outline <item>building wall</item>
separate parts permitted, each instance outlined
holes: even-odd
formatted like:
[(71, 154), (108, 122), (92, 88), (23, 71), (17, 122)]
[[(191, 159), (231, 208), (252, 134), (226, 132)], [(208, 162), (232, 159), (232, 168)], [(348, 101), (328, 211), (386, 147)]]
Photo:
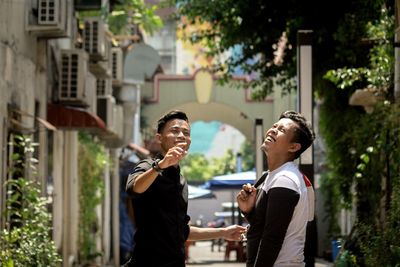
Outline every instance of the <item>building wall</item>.
[[(78, 132), (74, 130), (59, 129), (55, 131), (49, 130), (44, 124), (39, 122), (38, 118), (45, 122), (47, 118), (47, 104), (52, 102), (52, 90), (56, 85), (54, 81), (57, 69), (58, 51), (65, 48), (73, 48), (74, 29), (72, 4), (73, 0), (60, 0), (68, 6), (70, 27), (65, 38), (40, 38), (27, 31), (26, 24), (27, 13), (37, 1), (33, 0), (0, 0), (0, 149), (0, 183), (1, 187), (0, 198), (0, 213), (4, 210), (5, 191), (3, 185), (7, 176), (8, 135), (12, 132), (22, 132), (30, 134), (38, 144), (37, 151), (39, 180), (42, 184), (42, 194), (46, 195), (48, 188), (48, 181), (51, 181), (52, 190), (53, 236), (57, 249), (63, 254), (63, 266), (70, 266), (78, 262), (79, 196), (78, 157)], [(100, 261), (104, 264), (109, 264), (114, 261), (115, 266), (119, 266), (118, 252), (113, 248), (119, 245), (118, 216), (118, 196), (115, 192), (111, 195), (111, 190), (119, 187), (118, 166), (118, 156), (115, 149), (110, 149), (112, 162), (105, 170), (106, 187), (107, 193), (104, 201), (97, 211), (101, 226), (98, 243), (101, 251), (105, 255)], [(10, 120), (10, 115), (16, 112), (20, 118), (17, 124)], [(0, 229), (4, 228), (5, 220), (1, 216)], [(10, 112), (10, 106), (15, 110)]]
[[(27, 133), (34, 134), (39, 132), (35, 128), (35, 114), (42, 115), (45, 113), (46, 103), (46, 87), (43, 83), (43, 75), (41, 75), (36, 64), (38, 57), (38, 52), (39, 43), (35, 37), (29, 35), (25, 30), (24, 18), (25, 10), (25, 1), (18, 0), (14, 1), (8, 0), (4, 0), (0, 2), (0, 90), (1, 94), (0, 103), (0, 120), (1, 124), (0, 139), (0, 145), (2, 152), (0, 155), (0, 162), (6, 163), (7, 159), (7, 139), (10, 132), (16, 130), (17, 125), (9, 119), (10, 112), (9, 107), (11, 106), (16, 109), (20, 118), (18, 125)], [(2, 185), (7, 172), (7, 165), (3, 163), (0, 167), (1, 179)], [(40, 179), (44, 179), (45, 162), (41, 162), (39, 166)], [(45, 143), (46, 139), (42, 133), (36, 136), (38, 142)], [(41, 159), (46, 154), (45, 147), (41, 145), (39, 156)], [(1, 202), (5, 202), (3, 198)]]

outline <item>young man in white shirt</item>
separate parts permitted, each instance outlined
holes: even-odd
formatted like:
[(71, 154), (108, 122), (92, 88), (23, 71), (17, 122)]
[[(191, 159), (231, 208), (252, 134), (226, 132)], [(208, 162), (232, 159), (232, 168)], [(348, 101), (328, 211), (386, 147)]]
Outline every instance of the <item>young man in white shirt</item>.
[(302, 115), (294, 111), (285, 111), (272, 127), (266, 131), (265, 139), (261, 147), (267, 157), (269, 171), (261, 178), (266, 179), (256, 187), (249, 184), (243, 186), (237, 197), (239, 207), (250, 224), (247, 234), (247, 267), (304, 267), (304, 248), (307, 222), (313, 219), (314, 212), (313, 193), (309, 189), (309, 181), (300, 171), (294, 162), (312, 143), (315, 137), (310, 125)]

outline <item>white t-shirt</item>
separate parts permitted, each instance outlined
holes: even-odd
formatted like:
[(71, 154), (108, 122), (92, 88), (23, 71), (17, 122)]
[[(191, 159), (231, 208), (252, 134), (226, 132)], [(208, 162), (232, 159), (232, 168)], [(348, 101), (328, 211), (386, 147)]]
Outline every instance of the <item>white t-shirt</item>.
[(287, 188), (296, 191), (300, 196), (299, 200), (296, 206), (290, 223), (287, 230), (282, 247), (276, 260), (274, 266), (277, 267), (300, 267), (304, 266), (304, 248), (306, 233), (306, 228), (310, 215), (312, 209), (309, 209), (308, 201), (309, 203), (307, 188), (303, 176), (294, 162), (287, 162), (274, 171), (270, 172), (266, 178), (262, 188), (267, 194), (270, 189), (276, 187)]

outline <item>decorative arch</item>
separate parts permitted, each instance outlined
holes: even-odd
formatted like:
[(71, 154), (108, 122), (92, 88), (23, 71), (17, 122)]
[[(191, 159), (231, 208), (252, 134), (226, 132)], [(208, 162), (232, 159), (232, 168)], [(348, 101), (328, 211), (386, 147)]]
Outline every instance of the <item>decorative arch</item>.
[[(207, 104), (199, 100), (196, 93), (196, 85), (203, 84), (196, 79), (197, 71), (192, 75), (173, 75), (157, 74), (152, 82), (145, 83), (141, 90), (142, 104), (142, 115), (147, 121), (150, 126), (154, 129), (157, 121), (162, 115), (174, 109), (178, 109), (187, 113), (191, 122), (199, 120), (208, 121), (216, 120), (231, 125), (237, 129), (250, 141), (254, 143), (255, 138), (254, 133), (256, 119), (262, 119), (264, 127), (269, 127), (279, 116), (284, 111), (290, 109), (295, 109), (295, 99), (294, 95), (290, 95), (282, 96), (280, 88), (275, 88), (274, 93), (261, 101), (255, 101), (251, 99), (251, 89), (247, 88), (233, 88), (232, 83), (246, 78), (242, 76), (233, 78), (231, 84), (220, 85), (215, 81), (218, 77), (212, 76), (213, 81), (211, 91), (206, 94), (209, 94)], [(208, 80), (205, 84), (211, 84)]]

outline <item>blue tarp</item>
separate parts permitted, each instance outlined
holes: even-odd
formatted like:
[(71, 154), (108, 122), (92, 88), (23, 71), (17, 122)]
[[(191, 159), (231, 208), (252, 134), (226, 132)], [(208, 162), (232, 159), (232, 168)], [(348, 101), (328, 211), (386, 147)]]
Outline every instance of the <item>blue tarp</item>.
[(256, 172), (254, 171), (246, 171), (248, 172), (243, 172), (225, 175), (216, 176), (214, 177), (210, 180), (205, 183), (202, 187), (208, 189), (241, 189), (243, 185), (247, 183), (254, 184), (256, 177)]
[(207, 189), (188, 185), (188, 198), (191, 199), (198, 199), (211, 198), (215, 198), (215, 196), (212, 191), (211, 191)]

